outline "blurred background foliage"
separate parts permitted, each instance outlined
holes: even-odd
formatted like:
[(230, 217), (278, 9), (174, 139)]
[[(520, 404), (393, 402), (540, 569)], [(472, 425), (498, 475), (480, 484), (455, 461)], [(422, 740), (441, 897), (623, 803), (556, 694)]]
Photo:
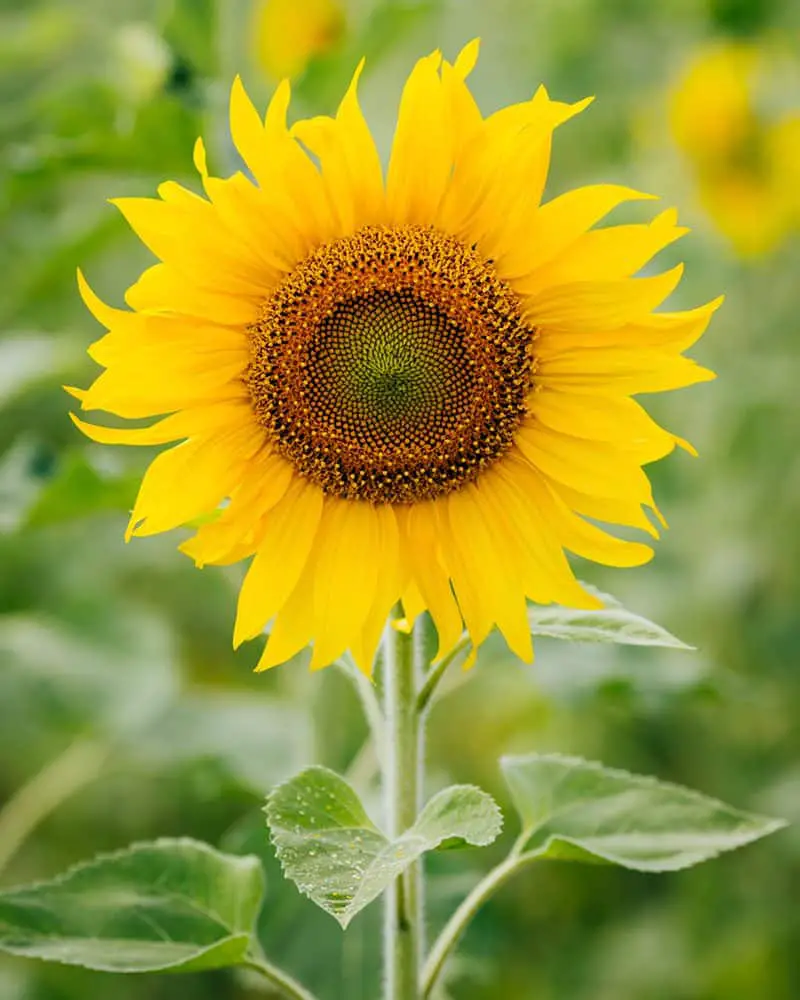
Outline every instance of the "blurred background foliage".
[[(50, 876), (82, 857), (162, 834), (184, 834), (264, 856), (270, 885), (262, 930), (267, 952), (329, 1000), (370, 1000), (376, 995), (379, 937), (374, 905), (346, 933), (279, 877), (260, 812), (265, 789), (312, 760), (343, 770), (369, 795), (375, 774), (355, 696), (335, 669), (310, 677), (302, 663), (254, 677), (255, 647), (231, 652), (230, 639), (240, 569), (196, 571), (168, 536), (123, 544), (123, 528), (146, 457), (140, 450), (100, 448), (83, 440), (67, 420), (63, 383), (86, 385), (93, 373), (84, 349), (100, 332), (77, 298), (74, 270), (79, 264), (103, 296), (116, 303), (148, 258), (105, 198), (150, 193), (167, 176), (193, 184), (192, 143), (202, 132), (218, 173), (237, 168), (225, 118), (228, 89), (236, 71), (263, 103), (282, 72), (293, 76), (296, 116), (332, 111), (360, 55), (368, 55), (362, 102), (385, 154), (402, 82), (415, 57), (439, 46), (451, 57), (475, 34), (484, 42), (473, 85), (484, 111), (529, 96), (541, 80), (561, 100), (597, 94), (596, 105), (557, 136), (549, 194), (579, 183), (614, 181), (657, 191), (695, 231), (662, 262), (688, 261), (678, 306), (688, 308), (724, 291), (729, 299), (695, 354), (721, 374), (717, 382), (652, 402), (657, 415), (700, 447), (699, 461), (680, 454), (652, 470), (659, 500), (671, 524), (652, 566), (626, 573), (579, 567), (585, 576), (698, 647), (697, 654), (656, 653), (538, 643), (536, 664), (523, 667), (491, 642), (468, 678), (456, 678), (432, 714), (429, 746), (432, 783), (469, 780), (502, 797), (495, 759), (505, 751), (558, 749), (685, 783), (739, 805), (800, 821), (800, 537), (798, 228), (800, 216), (800, 5), (773, 0), (365, 0), (0, 0), (0, 272), (0, 802), (0, 881), (9, 884)], [(544, 866), (504, 890), (479, 916), (452, 967), (445, 994), (455, 1000), (795, 1000), (800, 994), (799, 834), (797, 826), (774, 840), (692, 871), (659, 879), (598, 868)], [(213, 1000), (247, 1000), (264, 987), (229, 973), (161, 979), (112, 977), (8, 959), (0, 961), (1, 1000)], [(435, 928), (496, 850), (433, 858), (430, 927)]]

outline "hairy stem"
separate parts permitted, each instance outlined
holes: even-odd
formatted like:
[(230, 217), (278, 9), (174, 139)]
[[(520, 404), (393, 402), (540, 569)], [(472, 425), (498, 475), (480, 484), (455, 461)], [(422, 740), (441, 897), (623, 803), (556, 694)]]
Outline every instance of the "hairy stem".
[[(417, 706), (418, 672), (413, 634), (394, 628), (390, 620), (385, 633), (383, 682), (386, 724), (386, 750), (383, 775), (388, 837), (395, 839), (416, 822), (420, 806), (422, 767), (422, 731)], [(417, 862), (397, 878), (385, 895), (384, 954), (385, 1000), (418, 1000), (421, 958), (422, 888), (421, 864)], [(393, 615), (395, 620), (402, 618), (402, 609), (398, 608)]]
[(423, 715), (427, 710), (438, 686), (449, 667), (470, 644), (469, 638), (465, 633), (450, 651), (433, 664), (426, 676), (417, 700), (418, 712)]
[(0, 872), (4, 869), (35, 828), (64, 801), (96, 778), (105, 762), (108, 754), (107, 748), (90, 740), (78, 740), (70, 745), (64, 752), (50, 762), (11, 797), (0, 812)]
[(513, 876), (536, 858), (531, 854), (519, 854), (516, 847), (505, 860), (486, 875), (463, 901), (454, 913), (442, 931), (434, 945), (426, 961), (422, 976), (422, 997), (426, 1000), (431, 994), (444, 967), (446, 961), (455, 948), (466, 929), (484, 902), (488, 899)]
[(319, 1000), (314, 995), (288, 974), (268, 961), (259, 949), (257, 954), (251, 954), (244, 963), (245, 967), (257, 972), (267, 980), (282, 995), (293, 1000)]

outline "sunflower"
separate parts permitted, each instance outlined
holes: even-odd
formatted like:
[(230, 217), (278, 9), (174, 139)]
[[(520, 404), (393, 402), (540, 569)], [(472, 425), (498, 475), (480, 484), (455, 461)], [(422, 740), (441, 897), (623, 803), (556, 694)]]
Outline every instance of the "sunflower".
[(345, 27), (345, 11), (339, 0), (259, 0), (253, 10), (252, 33), (255, 61), (273, 79), (298, 76), (303, 73), (312, 59), (328, 52), (341, 40)]
[(718, 42), (700, 49), (683, 70), (669, 94), (669, 114), (672, 133), (694, 176), (699, 203), (740, 256), (749, 257), (769, 253), (782, 244), (800, 225), (800, 115), (795, 109), (773, 114), (765, 112), (771, 105), (769, 90), (780, 91), (781, 81), (778, 71), (785, 57), (780, 48), (769, 48), (750, 42)]
[(533, 658), (525, 600), (593, 609), (600, 602), (577, 582), (563, 550), (609, 565), (634, 567), (652, 557), (649, 545), (612, 536), (595, 522), (639, 528), (658, 537), (649, 509), (660, 519), (643, 466), (686, 444), (653, 422), (632, 395), (679, 388), (714, 377), (681, 353), (701, 336), (720, 300), (687, 312), (653, 312), (677, 286), (683, 269), (634, 278), (651, 257), (684, 233), (671, 209), (646, 224), (591, 228), (617, 205), (649, 196), (619, 185), (586, 186), (541, 204), (554, 130), (589, 104), (552, 102), (543, 87), (530, 99), (483, 118), (465, 82), (478, 56), (474, 41), (450, 64), (437, 52), (417, 62), (404, 87), (386, 176), (356, 96), (360, 65), (335, 117), (318, 117), (287, 127), (288, 83), (279, 85), (262, 120), (237, 78), (231, 91), (231, 136), (249, 171), (222, 180), (209, 175), (202, 141), (194, 149), (205, 198), (171, 181), (160, 185), (157, 198), (123, 198), (115, 204), (158, 259), (126, 293), (127, 310), (108, 307), (78, 278), (86, 305), (108, 331), (89, 351), (105, 370), (87, 390), (72, 390), (85, 410), (104, 410), (124, 418), (161, 417), (148, 427), (108, 428), (73, 420), (86, 435), (101, 443), (174, 446), (158, 455), (146, 471), (126, 535), (149, 535), (201, 521), (181, 548), (199, 564), (228, 564), (253, 556), (239, 595), (234, 644), (270, 631), (258, 668), (272, 667), (313, 643), (312, 668), (326, 666), (348, 649), (367, 673), (388, 614), (399, 599), (409, 622), (428, 609), (437, 628), (440, 654), (454, 646), (465, 627), (476, 648), (496, 625), (519, 658)]

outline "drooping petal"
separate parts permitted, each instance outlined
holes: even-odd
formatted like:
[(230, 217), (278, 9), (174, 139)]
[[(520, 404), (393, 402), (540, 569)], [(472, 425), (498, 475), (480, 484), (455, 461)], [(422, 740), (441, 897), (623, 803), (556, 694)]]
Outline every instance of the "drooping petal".
[(252, 461), (247, 476), (231, 493), (229, 502), (216, 519), (201, 525), (194, 536), (181, 544), (180, 549), (194, 560), (199, 567), (209, 564), (229, 564), (247, 557), (259, 548), (270, 512), (284, 496), (295, 477), (294, 468), (271, 448), (265, 446)]
[[(493, 539), (480, 493), (476, 487), (470, 484), (461, 490), (450, 494), (447, 501), (447, 518), (449, 529), (449, 544), (455, 557), (452, 564), (455, 589), (471, 634), (477, 643), (482, 640), (491, 624), (497, 624), (513, 651), (524, 661), (532, 660), (533, 654), (526, 610), (524, 588), (511, 567), (498, 557), (497, 545)], [(474, 632), (471, 617), (476, 627)]]
[[(373, 602), (365, 621), (350, 643), (350, 649), (356, 663), (364, 674), (371, 675), (379, 642), (389, 614), (403, 588), (403, 576), (402, 572), (398, 520), (395, 509), (390, 505), (379, 505), (374, 508), (378, 531), (378, 541), (373, 557), (378, 569), (377, 585)], [(415, 615), (415, 609), (408, 607), (406, 611), (407, 615)]]
[(327, 498), (319, 533), (313, 610), (315, 623), (315, 636), (312, 669), (325, 666), (350, 647), (362, 632), (377, 593), (379, 544), (379, 522), (373, 506), (368, 503)]
[[(283, 608), (306, 568), (320, 525), (323, 509), (323, 495), (319, 489), (297, 478), (286, 494), (268, 514), (265, 531), (240, 591), (234, 635), (234, 645), (238, 646), (242, 641), (259, 633), (267, 622)], [(310, 606), (307, 610), (308, 617), (312, 618)]]
[(459, 639), (463, 630), (462, 618), (451, 587), (448, 573), (442, 561), (441, 550), (442, 540), (439, 530), (439, 517), (434, 503), (419, 503), (398, 509), (402, 546), (415, 584), (436, 626), (439, 642), (437, 657), (441, 657), (453, 647)]
[(541, 425), (526, 423), (517, 433), (516, 442), (526, 459), (536, 468), (540, 468), (550, 477), (580, 491), (611, 498), (632, 498), (641, 503), (651, 503), (652, 495), (649, 481), (639, 465), (622, 451), (605, 442), (592, 441), (554, 431)]
[(542, 478), (535, 474), (529, 481), (534, 502), (538, 505), (547, 521), (558, 536), (561, 545), (572, 552), (602, 564), (614, 566), (637, 566), (648, 562), (653, 556), (652, 547), (641, 543), (623, 540), (610, 535), (574, 514), (559, 496), (557, 490), (550, 490)]
[(577, 608), (597, 608), (601, 602), (582, 588), (576, 579), (565, 557), (558, 537), (553, 531), (544, 513), (533, 499), (534, 492), (531, 486), (535, 471), (514, 448), (506, 460), (489, 470), (481, 479), (478, 486), (501, 517), (514, 544), (510, 556), (511, 561), (516, 561), (523, 579), (526, 596), (539, 603), (546, 604), (554, 602)]
[(149, 535), (169, 530), (213, 511), (241, 481), (250, 461), (264, 442), (264, 430), (253, 421), (227, 429), (211, 437), (194, 439), (159, 454), (145, 473), (130, 520), (126, 537)]

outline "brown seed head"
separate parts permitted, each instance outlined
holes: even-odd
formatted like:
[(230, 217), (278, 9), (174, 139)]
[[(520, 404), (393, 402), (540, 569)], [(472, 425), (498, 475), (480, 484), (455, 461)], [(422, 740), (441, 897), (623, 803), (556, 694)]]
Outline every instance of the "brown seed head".
[(456, 239), (429, 228), (406, 226), (398, 228), (365, 227), (353, 235), (323, 246), (299, 265), (263, 304), (258, 320), (251, 326), (251, 360), (245, 376), (258, 420), (269, 430), (278, 451), (327, 494), (377, 503), (410, 503), (439, 497), (471, 481), (508, 449), (524, 413), (534, 367), (532, 348), (536, 331), (522, 321), (516, 296), (497, 276), (491, 264)]

